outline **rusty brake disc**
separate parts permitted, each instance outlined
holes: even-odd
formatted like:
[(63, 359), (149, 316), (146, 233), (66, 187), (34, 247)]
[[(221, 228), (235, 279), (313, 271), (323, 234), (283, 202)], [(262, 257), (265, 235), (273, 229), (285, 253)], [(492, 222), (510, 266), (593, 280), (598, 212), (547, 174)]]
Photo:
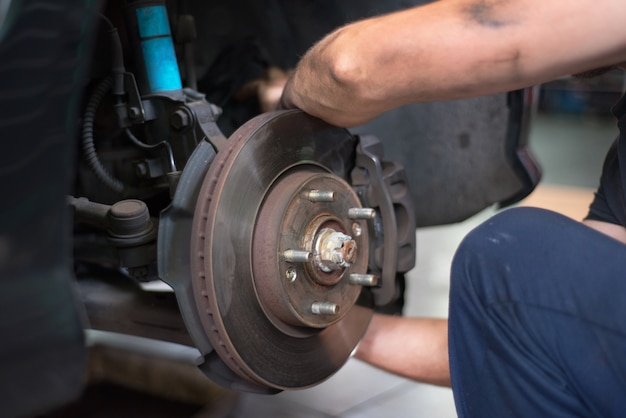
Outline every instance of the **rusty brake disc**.
[(367, 219), (373, 216), (373, 210), (362, 208), (358, 197), (346, 180), (354, 163), (356, 139), (345, 130), (333, 127), (299, 111), (282, 111), (257, 116), (234, 133), (212, 163), (200, 190), (194, 216), (191, 241), (192, 286), (203, 328), (221, 361), (244, 382), (274, 390), (305, 388), (325, 380), (343, 365), (364, 333), (371, 318), (373, 302), (369, 286), (374, 285), (374, 277), (367, 275), (368, 245)]

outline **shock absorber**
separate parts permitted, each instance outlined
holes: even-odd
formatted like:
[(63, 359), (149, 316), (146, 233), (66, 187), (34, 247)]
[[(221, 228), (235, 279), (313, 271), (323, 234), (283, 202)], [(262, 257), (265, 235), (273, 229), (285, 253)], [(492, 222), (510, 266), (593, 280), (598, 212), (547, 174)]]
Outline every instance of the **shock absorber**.
[(125, 9), (126, 24), (135, 62), (137, 81), (142, 96), (157, 94), (176, 95), (182, 91), (182, 83), (172, 38), (165, 1), (161, 0), (136, 0), (127, 2)]

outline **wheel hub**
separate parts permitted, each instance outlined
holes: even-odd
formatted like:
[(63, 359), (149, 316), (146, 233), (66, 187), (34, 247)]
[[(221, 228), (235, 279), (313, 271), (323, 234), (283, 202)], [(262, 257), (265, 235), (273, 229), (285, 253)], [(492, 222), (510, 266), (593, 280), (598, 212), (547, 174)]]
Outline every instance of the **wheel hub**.
[(355, 222), (362, 231), (366, 230), (363, 221), (352, 220), (348, 216), (349, 209), (360, 206), (359, 199), (347, 183), (335, 175), (323, 172), (320, 168), (312, 166), (289, 170), (276, 183), (263, 203), (256, 225), (253, 247), (253, 269), (255, 285), (263, 311), (277, 327), (290, 335), (310, 334), (311, 329), (298, 329), (304, 327), (316, 329), (324, 328), (342, 319), (359, 296), (361, 288), (349, 281), (349, 271), (366, 271), (368, 255), (367, 234), (363, 232), (357, 237), (346, 235)]

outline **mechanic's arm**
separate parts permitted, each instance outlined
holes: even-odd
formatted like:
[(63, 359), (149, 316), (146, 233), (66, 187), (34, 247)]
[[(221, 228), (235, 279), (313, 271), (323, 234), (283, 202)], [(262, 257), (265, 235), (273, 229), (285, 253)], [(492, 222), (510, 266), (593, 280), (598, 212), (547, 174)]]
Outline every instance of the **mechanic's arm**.
[(412, 318), (375, 314), (364, 337), (359, 344), (355, 357), (384, 370), (418, 381), (435, 385), (450, 386), (450, 376), (448, 356), (448, 321), (444, 319), (420, 318)]
[(609, 236), (614, 239), (623, 243), (626, 244), (626, 230), (623, 226), (607, 222), (586, 219), (582, 222), (586, 225), (597, 231)]
[(354, 126), (363, 123), (388, 110), (407, 103), (463, 98), (512, 90), (551, 80), (558, 77), (626, 61), (626, 26), (623, 21), (623, 0), (618, 0), (441, 0), (436, 2), (344, 26), (323, 39), (305, 54), (287, 85), (282, 100), (282, 107), (297, 107), (338, 126)]

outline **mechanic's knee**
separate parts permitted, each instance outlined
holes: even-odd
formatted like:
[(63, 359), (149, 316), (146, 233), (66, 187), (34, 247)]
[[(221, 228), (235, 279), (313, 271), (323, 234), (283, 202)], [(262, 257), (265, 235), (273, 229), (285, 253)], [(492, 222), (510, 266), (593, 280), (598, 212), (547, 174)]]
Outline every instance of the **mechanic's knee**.
[(451, 285), (473, 292), (483, 292), (488, 288), (493, 290), (494, 286), (506, 286), (506, 281), (516, 274), (512, 266), (520, 264), (514, 262), (519, 259), (521, 252), (527, 253), (537, 247), (537, 240), (542, 240), (545, 246), (545, 239), (553, 239), (545, 232), (563, 217), (553, 212), (535, 208), (521, 207), (506, 210), (492, 217), (471, 231), (460, 244), (454, 257), (452, 266)]
[(510, 257), (510, 250), (532, 246), (533, 241), (550, 239), (551, 237), (546, 237), (546, 232), (564, 219), (562, 215), (543, 209), (527, 207), (518, 207), (501, 212), (488, 219), (469, 233), (460, 244), (458, 251), (459, 255), (479, 255), (496, 259), (500, 257)]

